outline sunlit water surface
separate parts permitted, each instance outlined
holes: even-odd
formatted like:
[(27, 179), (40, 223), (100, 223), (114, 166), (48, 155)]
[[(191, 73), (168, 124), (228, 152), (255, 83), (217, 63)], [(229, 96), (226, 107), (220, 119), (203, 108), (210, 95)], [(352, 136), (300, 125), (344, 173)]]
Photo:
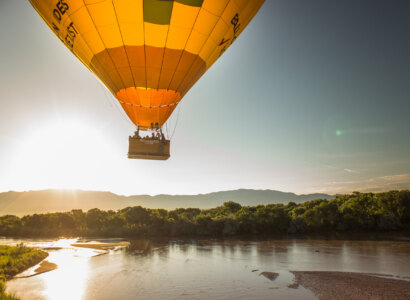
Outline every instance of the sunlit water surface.
[[(119, 248), (108, 251), (74, 247), (70, 245), (77, 240), (20, 240), (0, 239), (0, 244), (14, 244), (22, 241), (29, 246), (44, 248), (55, 247), (62, 248), (57, 250), (47, 250), (50, 254), (47, 260), (58, 264), (58, 269), (31, 277), (15, 279), (7, 283), (7, 291), (15, 294), (23, 300), (36, 299), (207, 299), (316, 299), (312, 293), (302, 287), (295, 289), (287, 286), (293, 282), (293, 275), (288, 271), (303, 270), (363, 272), (367, 273), (388, 274), (404, 278), (410, 276), (410, 243), (395, 241), (346, 241), (324, 240), (284, 240), (249, 242), (245, 241), (178, 241), (159, 243), (144, 241), (132, 241), (130, 248)], [(275, 272), (280, 274), (276, 280), (272, 281), (259, 274), (264, 271)], [(33, 275), (35, 267), (19, 275), (24, 276)], [(100, 242), (114, 242), (105, 240)]]

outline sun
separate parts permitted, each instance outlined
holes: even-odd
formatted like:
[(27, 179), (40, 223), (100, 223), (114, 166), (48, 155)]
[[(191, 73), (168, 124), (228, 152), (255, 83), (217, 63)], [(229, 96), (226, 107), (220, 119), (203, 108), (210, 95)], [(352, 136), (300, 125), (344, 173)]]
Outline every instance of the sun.
[(105, 160), (109, 160), (113, 155), (113, 148), (110, 144), (110, 140), (104, 136), (104, 132), (88, 123), (87, 121), (76, 118), (64, 118), (57, 121), (53, 120), (41, 122), (31, 128), (19, 138), (19, 144), (13, 156), (12, 170), (10, 176), (14, 177), (14, 181), (18, 182), (22, 185), (37, 189), (40, 187), (49, 188), (68, 189), (87, 188), (86, 183), (92, 183), (94, 178), (98, 177)]

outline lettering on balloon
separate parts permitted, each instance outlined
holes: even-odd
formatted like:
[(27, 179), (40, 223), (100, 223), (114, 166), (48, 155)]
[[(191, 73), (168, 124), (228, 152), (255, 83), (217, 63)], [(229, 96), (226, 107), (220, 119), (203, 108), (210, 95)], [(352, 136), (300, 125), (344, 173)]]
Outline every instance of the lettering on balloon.
[(53, 21), (52, 23), (52, 28), (55, 32), (55, 33), (59, 34), (60, 30), (60, 29)]
[(238, 36), (239, 35), (237, 35), (240, 29), (241, 24), (239, 22), (239, 17), (238, 12), (231, 21), (231, 25), (232, 24), (234, 28), (233, 29), (233, 35), (232, 44), (235, 41)]
[(71, 50), (74, 46), (74, 42), (76, 37), (78, 33), (77, 29), (75, 27), (73, 22), (72, 22), (68, 25), (67, 30), (67, 34), (65, 37), (65, 41), (67, 45)]
[(230, 41), (230, 39), (224, 40), (224, 37), (219, 45), (220, 46), (221, 46)]
[(64, 1), (66, 0), (59, 0), (56, 5), (55, 7), (57, 8), (53, 9), (53, 15), (56, 20), (58, 23), (59, 24), (61, 23), (62, 17), (67, 11), (69, 8), (68, 4)]
[(232, 17), (231, 23), (233, 27), (233, 37), (230, 39), (225, 40), (225, 38), (222, 38), (222, 40), (219, 45), (219, 46), (223, 46), (223, 47), (220, 52), (219, 56), (221, 56), (227, 49), (236, 39), (238, 37), (238, 33), (240, 30), (240, 26), (242, 25), (238, 22), (240, 22), (239, 15), (237, 12), (233, 18)]
[(63, 39), (60, 34), (60, 28), (53, 22), (52, 21), (51, 26), (52, 28), (56, 34), (59, 39), (64, 43), (65, 43)]
[(65, 30), (61, 30), (63, 16), (66, 14), (69, 9), (69, 5), (67, 4), (66, 0), (58, 0), (53, 11), (53, 15), (56, 22), (51, 22), (51, 26), (54, 31), (63, 43), (65, 43), (70, 50), (73, 50), (75, 40), (78, 34), (78, 31), (75, 26), (73, 22), (68, 25)]

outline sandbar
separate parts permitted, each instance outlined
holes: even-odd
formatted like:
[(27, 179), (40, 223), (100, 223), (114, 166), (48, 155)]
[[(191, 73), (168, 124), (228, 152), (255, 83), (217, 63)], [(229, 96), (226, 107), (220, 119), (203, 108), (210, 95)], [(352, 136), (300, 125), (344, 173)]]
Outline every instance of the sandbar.
[(45, 260), (40, 263), (39, 267), (38, 267), (33, 271), (37, 274), (48, 272), (57, 269), (57, 264), (49, 262)]
[(346, 299), (359, 300), (370, 299), (374, 300), (381, 299), (395, 299), (399, 300), (410, 299), (410, 283), (409, 281), (377, 277), (373, 274), (360, 273), (340, 272), (310, 271), (291, 271), (295, 276), (295, 282), (310, 290), (320, 299)]
[(95, 244), (87, 243), (79, 243), (71, 244), (71, 246), (78, 247), (88, 248), (101, 250), (105, 250), (112, 249), (117, 247), (121, 247), (128, 246), (131, 244), (128, 242), (119, 242), (117, 243), (93, 243)]
[(271, 272), (270, 272), (264, 271), (266, 272), (262, 272), (258, 275), (261, 275), (272, 281), (274, 281), (279, 275), (279, 273)]

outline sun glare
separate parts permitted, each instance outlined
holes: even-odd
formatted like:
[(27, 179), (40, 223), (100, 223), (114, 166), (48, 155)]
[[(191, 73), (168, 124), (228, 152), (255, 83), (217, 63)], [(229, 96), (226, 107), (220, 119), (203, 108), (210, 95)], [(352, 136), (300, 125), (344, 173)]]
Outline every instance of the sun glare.
[(113, 152), (109, 139), (105, 137), (102, 131), (92, 126), (85, 121), (76, 119), (65, 119), (57, 122), (49, 121), (34, 127), (19, 138), (19, 145), (15, 152), (12, 165), (11, 176), (13, 176), (26, 187), (37, 189), (40, 187), (49, 188), (67, 189), (86, 188), (84, 182), (92, 183), (103, 166), (102, 161), (105, 161), (111, 157)]

